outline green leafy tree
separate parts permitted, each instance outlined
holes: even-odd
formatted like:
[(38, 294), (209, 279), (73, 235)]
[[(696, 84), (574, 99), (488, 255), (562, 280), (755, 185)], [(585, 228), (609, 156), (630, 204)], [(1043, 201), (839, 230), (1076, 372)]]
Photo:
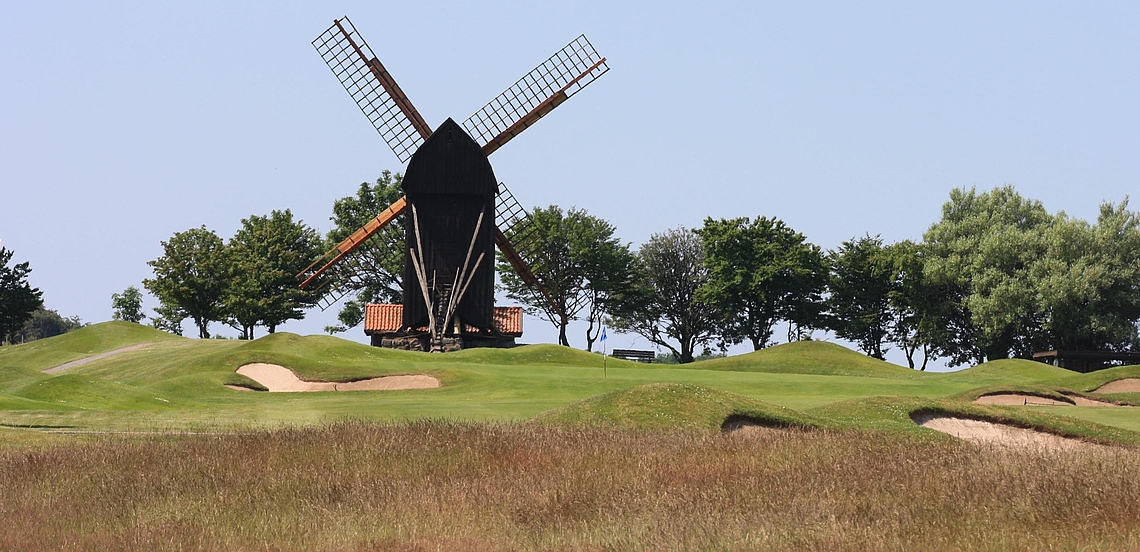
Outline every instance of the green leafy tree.
[(151, 316), (151, 325), (156, 329), (177, 335), (182, 337), (183, 333), (182, 323), (188, 317), (185, 313), (175, 305), (162, 304), (154, 310), (156, 316)]
[[(938, 325), (940, 319), (953, 319), (944, 313), (955, 308), (955, 302), (948, 292), (931, 284), (927, 279), (924, 272), (926, 253), (923, 245), (907, 240), (885, 247), (885, 252), (890, 260), (893, 276), (893, 284), (888, 297), (891, 314), (889, 337), (905, 354), (910, 368), (925, 371), (929, 361), (937, 357), (938, 350), (934, 345), (937, 337), (948, 330)], [(916, 364), (916, 358), (921, 352), (921, 364)]]
[(31, 270), (28, 262), (9, 265), (14, 253), (5, 247), (0, 247), (0, 343), (9, 342), (15, 333), (20, 329), (36, 310), (42, 307), (42, 292), (37, 288), (31, 287), (27, 280)]
[(923, 237), (930, 252), (924, 270), (931, 283), (948, 290), (950, 295), (958, 297), (958, 308), (946, 311), (940, 325), (956, 330), (940, 336), (939, 348), (947, 353), (953, 365), (1018, 356), (1027, 357), (1041, 344), (1043, 313), (1037, 283), (1033, 276), (1033, 267), (1047, 252), (1046, 231), (1055, 220), (1039, 202), (1024, 198), (1009, 185), (980, 194), (973, 190), (954, 189), (944, 207), (941, 220), (930, 228)]
[(727, 344), (734, 344), (749, 340), (756, 351), (770, 345), (775, 325), (781, 319), (789, 322), (789, 339), (798, 339), (802, 329), (820, 326), (821, 296), (826, 284), (826, 271), (822, 251), (779, 219), (759, 217), (751, 221), (746, 217), (733, 219), (706, 219), (702, 228), (697, 230), (707, 254), (708, 282), (701, 291), (702, 300), (714, 306), (727, 317), (721, 321), (721, 339)]
[(165, 311), (181, 313), (193, 320), (199, 331), (199, 337), (207, 340), (210, 336), (208, 328), (210, 322), (225, 320), (225, 306), (223, 301), (231, 271), (231, 262), (228, 249), (221, 238), (203, 226), (174, 234), (169, 241), (163, 242), (164, 256), (148, 262), (154, 272), (154, 279), (143, 280), (144, 287), (162, 303)]
[(825, 303), (830, 316), (828, 324), (838, 337), (857, 343), (864, 353), (880, 360), (884, 360), (885, 347), (894, 318), (889, 299), (896, 283), (896, 271), (892, 260), (880, 237), (865, 236), (843, 242), (840, 247), (829, 255), (831, 271), (828, 289), (830, 293)]
[(296, 275), (321, 253), (322, 242), (316, 231), (295, 220), (290, 210), (280, 211), (275, 210), (268, 216), (252, 216), (242, 221), (242, 225), (229, 242), (231, 263), (230, 275), (224, 297), (225, 310), (233, 326), (240, 331), (244, 339), (253, 339), (256, 325), (265, 325), (270, 333), (274, 333), (277, 326), (287, 321), (303, 318), (305, 309), (314, 305), (319, 297), (313, 292), (302, 290), (297, 286)]
[(616, 330), (638, 334), (655, 344), (669, 349), (680, 364), (693, 362), (696, 347), (710, 343), (717, 335), (717, 324), (721, 318), (716, 308), (701, 298), (698, 292), (709, 280), (709, 270), (705, 261), (705, 252), (701, 239), (689, 229), (679, 228), (650, 236), (637, 253), (633, 280), (630, 288), (615, 295), (612, 302), (612, 324)]
[(923, 270), (928, 283), (939, 295), (948, 298), (952, 308), (935, 309), (933, 343), (957, 364), (1018, 356), (1028, 358), (1033, 351), (1052, 349), (1124, 349), (1140, 347), (1136, 324), (1140, 317), (1140, 267), (1140, 216), (1128, 210), (1126, 200), (1117, 205), (1103, 203), (1096, 225), (1047, 212), (1039, 202), (1021, 197), (1011, 186), (980, 194), (973, 190), (953, 190), (940, 219), (925, 235), (925, 249), (929, 251)]
[(549, 300), (523, 281), (504, 256), (499, 255), (498, 270), (501, 284), (508, 297), (521, 303), (527, 312), (549, 321), (559, 330), (559, 344), (569, 346), (567, 328), (570, 321), (579, 318), (584, 311), (588, 324), (586, 334), (587, 350), (591, 350), (601, 328), (601, 319), (610, 297), (630, 283), (633, 258), (628, 246), (614, 236), (615, 228), (611, 223), (589, 214), (584, 210), (572, 208), (565, 212), (557, 205), (532, 210), (524, 226), (537, 237), (532, 250), (544, 262), (532, 268), (536, 277), (543, 282)]
[(1096, 225), (1092, 225), (1060, 213), (1045, 233), (1046, 252), (1032, 269), (1043, 311), (1042, 340), (1046, 348), (1057, 350), (1136, 349), (1137, 337), (1136, 321), (1140, 318), (1140, 233), (1140, 215), (1127, 209), (1127, 199), (1118, 205), (1102, 204)]
[(60, 315), (57, 311), (40, 307), (33, 312), (29, 318), (18, 331), (13, 334), (11, 341), (15, 343), (24, 343), (56, 336), (85, 326), (78, 316), (66, 318)]
[[(364, 304), (369, 303), (401, 303), (403, 290), (402, 275), (404, 256), (404, 242), (402, 233), (392, 233), (394, 244), (376, 240), (364, 244), (362, 253), (374, 260), (361, 268), (365, 271), (355, 275), (354, 281), (360, 284), (352, 292), (352, 297), (343, 304), (338, 316), (339, 324), (325, 328), (330, 333), (342, 332), (360, 324), (364, 317)], [(325, 248), (330, 250), (404, 195), (402, 188), (402, 175), (384, 170), (374, 184), (366, 182), (361, 183), (355, 196), (344, 197), (334, 202), (331, 220), (335, 226), (327, 233)], [(399, 219), (390, 224), (399, 226)]]
[(124, 290), (122, 294), (114, 293), (112, 295), (113, 319), (136, 323), (140, 323), (145, 317), (143, 313), (142, 300), (142, 295), (139, 289), (134, 286), (130, 286)]

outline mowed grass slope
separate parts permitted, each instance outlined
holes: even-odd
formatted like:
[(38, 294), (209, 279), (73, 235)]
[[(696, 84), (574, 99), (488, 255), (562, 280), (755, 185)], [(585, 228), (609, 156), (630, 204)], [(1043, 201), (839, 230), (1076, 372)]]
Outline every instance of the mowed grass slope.
[[(347, 418), (382, 420), (443, 419), (508, 421), (525, 419), (559, 408), (545, 418), (564, 420), (625, 420), (618, 423), (649, 424), (672, 421), (681, 425), (716, 427), (715, 415), (750, 409), (760, 413), (784, 409), (787, 419), (826, 420), (829, 406), (876, 397), (907, 397), (935, 402), (968, 396), (972, 390), (1039, 389), (1044, 393), (1088, 390), (1104, 382), (1102, 373), (1082, 375), (1038, 363), (1018, 360), (999, 361), (949, 374), (924, 373), (879, 361), (829, 342), (798, 342), (734, 357), (680, 366), (645, 365), (609, 358), (604, 363), (601, 355), (553, 345), (534, 345), (509, 349), (476, 349), (441, 355), (376, 348), (329, 336), (299, 336), (282, 332), (250, 342), (177, 338), (136, 324), (114, 322), (94, 325), (50, 340), (0, 349), (0, 424), (15, 426), (67, 426), (87, 429), (249, 427), (318, 423)], [(294, 370), (302, 379), (344, 382), (385, 375), (428, 374), (443, 382), (439, 389), (375, 392), (272, 393), (236, 391), (224, 385), (259, 386), (234, 370), (253, 361), (279, 364)], [(1097, 409), (1081, 407), (1050, 407), (1042, 411), (1140, 431), (1140, 418), (1133, 409)], [(663, 389), (688, 390), (686, 400), (656, 401), (641, 414), (620, 416), (634, 411), (614, 405), (632, 404)], [(150, 345), (50, 374), (41, 372), (65, 362), (141, 343)], [(696, 414), (676, 410), (689, 402), (700, 405)], [(1136, 372), (1119, 368), (1121, 377)], [(711, 403), (694, 399), (716, 397)]]

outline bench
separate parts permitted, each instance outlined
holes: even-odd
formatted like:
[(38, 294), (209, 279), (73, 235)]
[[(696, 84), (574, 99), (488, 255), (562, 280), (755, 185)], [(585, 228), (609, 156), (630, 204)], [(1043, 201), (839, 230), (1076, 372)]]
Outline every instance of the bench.
[(644, 350), (620, 349), (614, 349), (611, 354), (614, 357), (639, 362), (652, 363), (656, 357), (656, 353), (654, 351)]

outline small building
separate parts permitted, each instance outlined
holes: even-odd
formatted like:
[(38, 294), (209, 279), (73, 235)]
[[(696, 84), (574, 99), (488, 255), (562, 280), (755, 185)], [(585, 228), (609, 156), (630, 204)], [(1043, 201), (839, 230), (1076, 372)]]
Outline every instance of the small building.
[(1058, 367), (1084, 373), (1125, 365), (1140, 364), (1140, 352), (1086, 351), (1051, 350), (1033, 353), (1033, 359), (1042, 362)]
[[(408, 329), (403, 327), (403, 304), (367, 304), (365, 310), (365, 334), (371, 337), (371, 345), (386, 348), (427, 351), (431, 346), (429, 328), (425, 327)], [(514, 347), (516, 338), (522, 337), (523, 312), (521, 307), (494, 307), (492, 319), (493, 331), (488, 331), (464, 324), (458, 336), (448, 336), (444, 338), (444, 351), (450, 351), (479, 347), (505, 348)]]

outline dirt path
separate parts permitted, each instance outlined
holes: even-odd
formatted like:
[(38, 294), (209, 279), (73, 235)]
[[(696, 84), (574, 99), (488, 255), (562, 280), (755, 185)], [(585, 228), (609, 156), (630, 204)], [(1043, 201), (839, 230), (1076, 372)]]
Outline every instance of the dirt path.
[(304, 381), (297, 377), (293, 371), (283, 366), (264, 363), (253, 363), (239, 367), (237, 373), (253, 379), (272, 392), (353, 391), (418, 389), (437, 388), (441, 385), (438, 379), (425, 375), (406, 375), (381, 377), (345, 383)]
[(42, 370), (43, 373), (55, 373), (79, 366), (98, 360), (131, 351), (138, 350), (148, 347), (155, 343), (143, 343), (121, 348), (87, 357), (73, 361), (48, 369)]

